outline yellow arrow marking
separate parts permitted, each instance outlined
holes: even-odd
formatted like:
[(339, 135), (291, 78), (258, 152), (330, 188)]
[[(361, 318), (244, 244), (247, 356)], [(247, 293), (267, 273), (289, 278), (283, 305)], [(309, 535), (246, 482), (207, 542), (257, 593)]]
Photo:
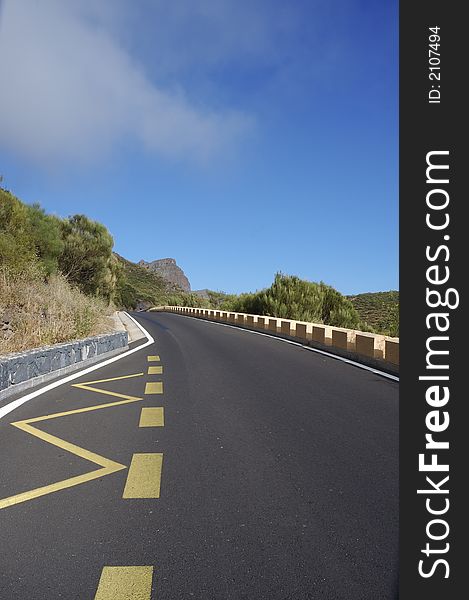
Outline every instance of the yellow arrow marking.
[(95, 392), (123, 398), (123, 400), (42, 416), (11, 423), (14, 426), (44, 441), (100, 466), (102, 468), (90, 472), (12, 496), (0, 500), (0, 509), (27, 501), (99, 478), (127, 468), (127, 466), (106, 458), (39, 429), (30, 424), (43, 421), (81, 413), (93, 411), (136, 402), (144, 398), (129, 396), (115, 392), (91, 387), (87, 384), (101, 383), (142, 376), (143, 373), (119, 377), (75, 384), (73, 386)]

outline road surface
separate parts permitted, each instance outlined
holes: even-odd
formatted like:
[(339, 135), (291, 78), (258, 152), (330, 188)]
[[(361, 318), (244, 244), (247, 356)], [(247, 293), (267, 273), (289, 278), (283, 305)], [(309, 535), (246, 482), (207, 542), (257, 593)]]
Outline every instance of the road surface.
[(193, 598), (199, 600), (384, 600), (397, 598), (398, 506), (398, 384), (388, 378), (271, 337), (175, 314), (136, 312), (134, 316), (154, 338), (154, 344), (34, 398), (0, 419), (0, 599), (5, 600), (183, 600)]

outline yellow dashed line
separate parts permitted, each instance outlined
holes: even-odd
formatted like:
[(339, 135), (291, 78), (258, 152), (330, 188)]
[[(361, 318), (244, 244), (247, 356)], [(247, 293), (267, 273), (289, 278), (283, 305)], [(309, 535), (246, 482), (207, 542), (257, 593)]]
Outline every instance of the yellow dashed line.
[(123, 498), (160, 498), (160, 489), (163, 457), (163, 453), (143, 453), (133, 455), (131, 464), (129, 468), (127, 479), (124, 490)]
[(160, 359), (159, 355), (154, 355), (152, 356), (148, 356), (147, 358), (148, 362), (159, 362), (160, 360)]
[(163, 407), (146, 407), (142, 408), (139, 425), (139, 427), (160, 427), (164, 426), (164, 411)]
[(148, 373), (149, 375), (162, 374), (163, 370), (163, 367), (161, 366), (150, 366), (148, 369)]
[(153, 394), (162, 394), (163, 392), (163, 383), (161, 382), (148, 382), (147, 384), (146, 382), (145, 393), (146, 395)]
[(150, 600), (151, 594), (153, 571), (153, 567), (149, 566), (107, 566), (103, 568), (98, 587), (94, 600)]

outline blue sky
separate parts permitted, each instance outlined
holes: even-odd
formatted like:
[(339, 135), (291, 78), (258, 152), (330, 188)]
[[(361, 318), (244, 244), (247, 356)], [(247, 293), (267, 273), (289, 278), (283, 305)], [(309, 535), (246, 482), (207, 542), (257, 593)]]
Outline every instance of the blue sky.
[(270, 285), (276, 271), (327, 282), (346, 294), (398, 288), (398, 11), (396, 1), (298, 0), (288, 3), (278, 0), (100, 0), (4, 0), (0, 7), (0, 170), (6, 187), (26, 202), (39, 201), (48, 211), (64, 216), (81, 212), (104, 223), (115, 237), (115, 250), (132, 261), (174, 257), (190, 279), (193, 289), (209, 288), (229, 292), (253, 291)]

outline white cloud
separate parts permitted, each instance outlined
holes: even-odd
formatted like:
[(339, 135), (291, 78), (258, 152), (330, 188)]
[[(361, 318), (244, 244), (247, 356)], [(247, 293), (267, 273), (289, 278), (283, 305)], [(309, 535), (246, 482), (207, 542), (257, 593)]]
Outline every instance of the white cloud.
[(140, 143), (149, 151), (154, 151), (164, 156), (205, 162), (234, 146), (249, 130), (253, 122), (250, 116), (238, 111), (202, 108), (194, 103), (181, 91), (155, 85), (116, 34), (125, 19), (116, 24), (110, 15), (108, 2), (98, 11), (92, 9), (96, 3), (61, 0), (5, 0), (0, 17), (0, 147), (34, 163), (47, 166), (69, 162), (95, 163), (110, 155), (115, 144), (127, 140)]

